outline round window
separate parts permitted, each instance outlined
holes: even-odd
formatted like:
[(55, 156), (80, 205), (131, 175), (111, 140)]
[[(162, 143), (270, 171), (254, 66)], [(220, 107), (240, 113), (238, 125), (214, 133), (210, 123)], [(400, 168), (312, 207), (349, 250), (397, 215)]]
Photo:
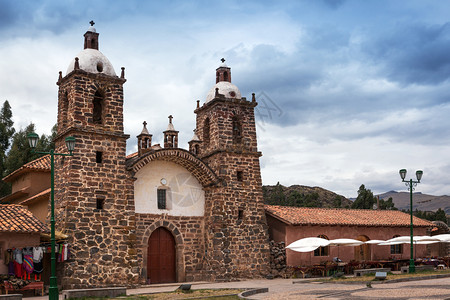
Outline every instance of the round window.
[(103, 66), (102, 62), (98, 62), (97, 65), (97, 70), (98, 72), (102, 72), (103, 70)]
[(236, 95), (237, 94), (233, 91), (229, 92), (229, 93), (231, 97), (235, 97)]

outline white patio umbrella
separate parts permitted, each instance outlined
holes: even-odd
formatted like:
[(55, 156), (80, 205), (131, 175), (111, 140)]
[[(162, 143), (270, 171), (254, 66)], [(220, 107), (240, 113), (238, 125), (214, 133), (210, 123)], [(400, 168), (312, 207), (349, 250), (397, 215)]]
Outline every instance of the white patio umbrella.
[(321, 247), (328, 246), (330, 242), (329, 240), (317, 237), (307, 237), (309, 238), (304, 238), (291, 243), (286, 248), (290, 249), (299, 248), (311, 248), (315, 247), (314, 251), (317, 247)]
[(358, 246), (362, 244), (364, 244), (364, 242), (358, 240), (345, 238), (341, 238), (339, 239), (335, 239), (328, 241), (330, 242), (329, 246), (338, 246), (338, 259), (339, 257), (339, 250), (340, 246)]
[(337, 239), (329, 240), (329, 246), (358, 246), (365, 243), (362, 241), (361, 241), (353, 239), (343, 238), (339, 238), (341, 239)]
[(298, 252), (311, 252), (315, 250), (321, 246), (315, 246), (313, 247), (291, 247), (288, 249)]
[(442, 242), (450, 242), (450, 234), (441, 234), (437, 235), (431, 237), (433, 238), (436, 238), (440, 240)]
[[(411, 238), (409, 237), (411, 236), (398, 236), (400, 237), (393, 238), (384, 242), (377, 244), (380, 245), (389, 245), (406, 244), (410, 243)], [(428, 236), (413, 236), (413, 242), (416, 244), (428, 244), (435, 243), (441, 241), (437, 238)]]
[(429, 244), (441, 242), (442, 241), (438, 238), (430, 236), (416, 236), (418, 237), (413, 237), (413, 240), (415, 244)]
[(395, 245), (399, 244), (408, 243), (410, 242), (410, 237), (408, 236), (399, 236), (385, 241), (385, 242), (380, 243), (377, 245)]
[(369, 240), (367, 241), (363, 242), (366, 244), (379, 244), (387, 241), (383, 240)]

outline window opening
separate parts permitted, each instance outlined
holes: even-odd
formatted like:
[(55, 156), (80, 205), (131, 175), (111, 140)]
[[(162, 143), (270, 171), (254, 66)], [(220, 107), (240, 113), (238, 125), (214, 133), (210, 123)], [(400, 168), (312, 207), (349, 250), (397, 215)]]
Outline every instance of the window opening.
[(238, 220), (243, 220), (244, 214), (244, 213), (243, 209), (239, 209), (238, 212)]
[(68, 99), (68, 95), (67, 91), (65, 91), (62, 97), (62, 113), (61, 111), (62, 119), (62, 126), (67, 126), (68, 120), (68, 110), (69, 106)]
[(93, 123), (96, 124), (102, 124), (103, 107), (104, 103), (103, 103), (104, 98), (100, 92), (98, 91), (97, 91), (94, 96), (93, 105)]
[(203, 141), (206, 146), (208, 146), (210, 141), (210, 123), (209, 118), (206, 118), (204, 122), (203, 133)]
[(97, 70), (98, 72), (102, 72), (103, 70), (103, 66), (102, 62), (98, 62), (97, 65)]
[(158, 209), (166, 209), (166, 189), (158, 189), (157, 191), (157, 195)]
[(242, 139), (242, 128), (241, 123), (238, 118), (239, 117), (234, 116), (232, 119), (233, 140), (233, 143), (241, 143)]
[(100, 151), (96, 151), (96, 163), (102, 163), (102, 152)]
[[(390, 246), (390, 250), (391, 254), (402, 254), (403, 252), (403, 246), (402, 244), (398, 244), (396, 245), (392, 245)], [(399, 235), (395, 235), (395, 236), (392, 237), (394, 238), (399, 237)]]
[(103, 210), (104, 208), (105, 199), (101, 198), (97, 198), (96, 201), (96, 209)]
[(224, 76), (224, 81), (228, 81), (228, 72), (225, 71), (223, 74)]
[[(315, 250), (314, 251), (314, 256), (328, 256), (329, 250), (329, 246), (324, 246), (326, 247), (320, 247)], [(320, 235), (317, 237), (327, 239), (328, 241), (328, 237), (325, 235)]]
[(241, 182), (243, 181), (243, 171), (237, 171), (237, 175), (236, 173), (237, 177), (237, 180)]

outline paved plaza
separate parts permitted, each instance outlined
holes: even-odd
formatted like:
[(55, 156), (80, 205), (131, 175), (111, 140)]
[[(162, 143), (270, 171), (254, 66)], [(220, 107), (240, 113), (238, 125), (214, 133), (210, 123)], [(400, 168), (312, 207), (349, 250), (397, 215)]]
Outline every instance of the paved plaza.
[[(450, 277), (446, 278), (421, 280), (410, 281), (395, 283), (372, 283), (372, 288), (366, 286), (366, 283), (356, 283), (350, 284), (313, 282), (309, 280), (294, 279), (252, 280), (219, 283), (199, 282), (191, 283), (193, 289), (230, 288), (268, 288), (270, 292), (253, 295), (247, 299), (287, 300), (294, 299), (401, 299), (450, 299)], [(153, 293), (173, 291), (178, 288), (180, 284), (162, 284), (127, 290), (127, 295), (149, 294)], [(43, 300), (49, 297), (28, 297), (25, 299), (34, 300)]]

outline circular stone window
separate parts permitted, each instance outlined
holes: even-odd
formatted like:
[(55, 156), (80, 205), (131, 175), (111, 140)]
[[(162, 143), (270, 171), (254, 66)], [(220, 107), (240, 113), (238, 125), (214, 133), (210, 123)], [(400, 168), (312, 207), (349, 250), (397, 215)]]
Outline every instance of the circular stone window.
[(233, 91), (229, 92), (229, 93), (231, 97), (235, 97), (236, 95), (237, 94)]
[(98, 72), (102, 72), (103, 70), (103, 66), (102, 62), (98, 62), (97, 65), (97, 70)]

